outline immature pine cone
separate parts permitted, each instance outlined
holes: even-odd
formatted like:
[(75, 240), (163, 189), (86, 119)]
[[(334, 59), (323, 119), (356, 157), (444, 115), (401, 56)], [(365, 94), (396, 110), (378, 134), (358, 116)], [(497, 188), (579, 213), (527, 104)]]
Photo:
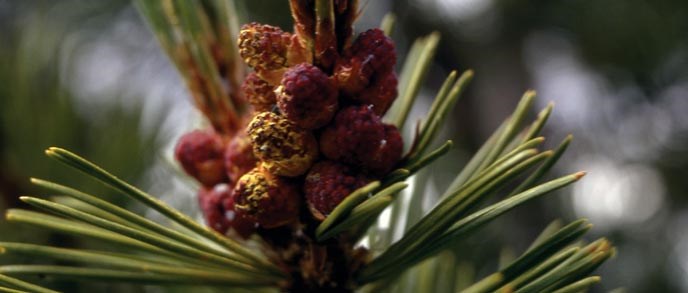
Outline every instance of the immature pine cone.
[(380, 141), (380, 143), (375, 151), (369, 152), (367, 156), (362, 156), (363, 163), (373, 174), (383, 175), (391, 171), (401, 158), (403, 151), (403, 141), (400, 133), (396, 127), (385, 123), (384, 128), (385, 132), (384, 139)]
[(352, 45), (351, 50), (354, 58), (365, 59), (369, 59), (370, 64), (376, 72), (384, 72), (391, 71), (396, 63), (396, 52), (395, 45), (392, 39), (386, 36), (383, 31), (377, 28), (373, 28), (361, 33), (357, 38)]
[(244, 61), (257, 72), (257, 74), (269, 83), (275, 85), (279, 83), (282, 75), (288, 66), (304, 62), (309, 62), (309, 55), (303, 47), (297, 37), (283, 31), (278, 27), (252, 22), (241, 27), (238, 40), (239, 52)]
[(270, 172), (276, 175), (291, 177), (302, 175), (310, 168), (318, 154), (318, 148), (316, 140), (311, 133), (298, 127), (288, 120), (272, 112), (264, 112), (256, 115), (248, 126), (247, 131), (252, 143), (255, 156), (263, 162), (263, 166)]
[(376, 142), (380, 140), (384, 137), (384, 127), (379, 117), (371, 110), (369, 106), (351, 106), (341, 110), (336, 116), (333, 123), (326, 127), (320, 137), (320, 149), (324, 156), (332, 160), (353, 164), (358, 163), (358, 158), (359, 154), (373, 150), (377, 144)]
[(218, 184), (211, 188), (202, 187), (198, 190), (197, 199), (207, 226), (220, 233), (224, 234), (230, 227), (231, 223), (225, 216), (225, 209), (223, 203), (226, 199), (231, 197), (232, 190), (227, 184), (221, 183), (223, 184)]
[(334, 75), (340, 88), (346, 95), (351, 96), (359, 93), (363, 90), (377, 78), (392, 70), (396, 62), (396, 51), (393, 41), (389, 38), (379, 29), (372, 29), (360, 34), (346, 54), (338, 60), (334, 70)]
[(325, 125), (332, 119), (337, 109), (338, 101), (337, 97), (338, 93), (334, 82), (323, 72), (317, 67), (307, 63), (302, 63), (288, 69), (283, 76), (281, 83), (277, 90), (277, 104), (281, 112), (286, 118), (295, 123), (299, 127), (307, 129), (316, 129)]
[(228, 144), (224, 156), (225, 169), (226, 169), (230, 184), (236, 183), (241, 176), (248, 172), (256, 166), (258, 162), (257, 158), (254, 156), (251, 142), (245, 131), (239, 131)]
[(380, 119), (373, 111), (370, 106), (351, 106), (340, 111), (335, 118), (333, 123), (324, 130), (320, 138), (320, 148), (324, 156), (330, 159), (362, 167), (378, 175), (382, 175), (389, 171), (400, 159), (403, 145), (397, 129), (393, 126), (383, 124)]
[(235, 187), (233, 195), (234, 205), (235, 210), (238, 216), (254, 221), (264, 228), (275, 228), (298, 220), (299, 208), (301, 202), (299, 190), (298, 186), (284, 178), (271, 174), (261, 167), (257, 167), (240, 178)]
[(309, 209), (313, 216), (317, 219), (323, 221), (333, 210), (340, 203), (352, 192), (372, 181), (361, 173), (345, 165), (330, 161), (321, 161), (313, 166), (306, 177), (304, 186), (305, 194)]
[(203, 185), (207, 187), (211, 187), (226, 180), (223, 158), (224, 149), (224, 145), (221, 137), (215, 133), (210, 131), (197, 130), (186, 134), (181, 137), (178, 142), (175, 149), (175, 156), (187, 174), (197, 179)]
[(271, 111), (276, 102), (274, 90), (276, 88), (260, 78), (255, 72), (248, 75), (245, 79), (242, 85), (242, 90), (245, 95), (247, 101), (253, 106), (255, 111), (258, 112)]
[(373, 105), (372, 110), (379, 116), (383, 116), (391, 106), (397, 96), (397, 79), (396, 75), (393, 71), (389, 71), (375, 80), (370, 86), (357, 95), (350, 98), (358, 104), (369, 105)]

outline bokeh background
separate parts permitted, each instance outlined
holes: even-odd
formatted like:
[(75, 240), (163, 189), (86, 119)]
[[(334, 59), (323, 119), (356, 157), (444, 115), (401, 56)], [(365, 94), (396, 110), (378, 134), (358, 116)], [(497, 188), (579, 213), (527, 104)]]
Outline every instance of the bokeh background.
[[(414, 38), (439, 30), (443, 39), (413, 117), (419, 119), (449, 70), (473, 68), (477, 75), (463, 99), (459, 101), (443, 134), (458, 143), (447, 159), (433, 166), (435, 181), (429, 192), (443, 188), (462, 164), (512, 110), (524, 90), (537, 89), (539, 109), (552, 100), (557, 106), (545, 131), (553, 147), (570, 132), (576, 138), (555, 172), (589, 171), (585, 179), (573, 187), (529, 205), (490, 225), (486, 232), (460, 243), (472, 252), (462, 260), (473, 265), (478, 278), (495, 269), (499, 254), (520, 253), (548, 222), (558, 217), (568, 220), (587, 216), (595, 225), (588, 238), (607, 236), (618, 246), (618, 257), (599, 269), (604, 281), (594, 291), (605, 292), (622, 288), (630, 292), (688, 292), (688, 48), (688, 2), (681, 0), (542, 1), (504, 0), (420, 0), (396, 1), (367, 0), (357, 29), (377, 26), (388, 10), (398, 15), (394, 36), (402, 58)], [(83, 155), (127, 180), (145, 188), (188, 213), (196, 213), (193, 185), (179, 177), (169, 155), (177, 136), (202, 124), (180, 79), (129, 0), (75, 1), (0, 0), (0, 210), (23, 206), (16, 198), (24, 194), (44, 194), (28, 185), (28, 177), (45, 178), (75, 186), (129, 205), (122, 197), (42, 156), (47, 146), (62, 146)], [(287, 0), (237, 1), (243, 12), (243, 21), (269, 22), (290, 29)], [(98, 245), (0, 221), (0, 239), (58, 243), (71, 246)], [(78, 290), (138, 291), (146, 288), (94, 284)], [(77, 290), (72, 283), (63, 283), (61, 289)], [(3, 257), (0, 263), (14, 262), (18, 259)]]

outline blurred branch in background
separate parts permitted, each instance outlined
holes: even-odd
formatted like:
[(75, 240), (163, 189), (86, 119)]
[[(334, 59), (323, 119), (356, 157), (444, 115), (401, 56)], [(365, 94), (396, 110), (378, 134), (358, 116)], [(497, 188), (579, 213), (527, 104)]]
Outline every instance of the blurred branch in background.
[[(0, 44), (0, 209), (4, 210), (20, 205), (17, 197), (38, 192), (28, 182), (30, 176), (62, 181), (79, 188), (90, 191), (124, 206), (129, 203), (127, 199), (105, 188), (99, 183), (56, 168), (57, 164), (42, 160), (40, 155), (46, 147), (57, 144), (71, 147), (98, 160), (128, 180), (141, 183), (147, 168), (152, 162), (160, 140), (156, 130), (160, 127), (163, 116), (151, 116), (142, 109), (145, 103), (140, 94), (133, 92), (119, 81), (132, 68), (121, 68), (122, 64), (112, 53), (128, 56), (130, 50), (140, 50), (139, 46), (113, 39), (103, 45), (102, 36), (109, 33), (108, 38), (123, 36), (112, 31), (125, 29), (123, 20), (136, 21), (136, 16), (127, 1), (88, 2), (80, 1), (0, 1), (0, 32), (3, 40)], [(36, 230), (9, 228), (3, 220), (0, 224), (0, 232), (5, 240), (26, 240), (43, 243), (82, 246), (70, 238)], [(69, 283), (63, 283), (61, 290), (74, 291)], [(15, 262), (17, 258), (6, 257), (2, 261)]]

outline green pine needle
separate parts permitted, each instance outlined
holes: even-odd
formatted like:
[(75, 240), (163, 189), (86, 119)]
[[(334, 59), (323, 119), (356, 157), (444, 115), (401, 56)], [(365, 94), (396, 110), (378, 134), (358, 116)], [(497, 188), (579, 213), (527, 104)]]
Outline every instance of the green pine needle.
[(483, 169), (492, 164), (506, 148), (509, 143), (517, 134), (533, 102), (536, 95), (534, 91), (527, 91), (523, 96), (521, 100), (518, 104), (504, 130), (498, 138), (494, 146), (487, 155), (478, 169), (479, 170)]
[(540, 167), (527, 178), (517, 187), (513, 190), (511, 194), (515, 194), (533, 185), (545, 175), (550, 170), (563, 154), (572, 140), (573, 139), (572, 135), (568, 135), (560, 144), (554, 151), (552, 155), (544, 161)]
[(458, 188), (466, 183), (469, 179), (472, 176), (479, 171), (479, 167), (485, 159), (487, 155), (493, 148), (497, 140), (501, 135), (506, 127), (508, 120), (507, 120), (495, 131), (473, 156), (454, 179), (448, 188), (448, 190), (453, 190)]
[(50, 230), (80, 237), (86, 237), (101, 240), (112, 244), (125, 246), (131, 248), (156, 254), (171, 256), (175, 256), (167, 251), (141, 241), (112, 232), (95, 226), (74, 221), (60, 218), (40, 213), (18, 209), (11, 209), (6, 212), (6, 221), (23, 223), (45, 228)]
[(344, 199), (316, 229), (316, 235), (322, 235), (326, 231), (330, 229), (335, 225), (343, 220), (350, 214), (353, 209), (367, 198), (371, 196), (373, 191), (380, 187), (380, 181), (374, 181), (356, 190)]
[[(0, 274), (0, 284), (11, 287), (12, 288), (5, 287), (6, 292), (18, 292), (26, 292), (47, 293), (58, 293), (58, 292), (29, 283), (7, 276), (3, 274)], [(4, 249), (0, 248), (0, 253), (4, 253)]]
[(152, 245), (180, 255), (193, 257), (207, 260), (216, 264), (223, 265), (247, 272), (257, 273), (261, 272), (261, 270), (236, 260), (218, 256), (207, 252), (190, 247), (180, 243), (145, 231), (141, 231), (88, 214), (63, 205), (36, 198), (24, 196), (19, 198), (23, 201), (29, 204), (56, 214), (68, 217), (120, 234), (134, 239), (138, 239)]
[[(472, 80), (473, 74), (473, 70), (468, 70), (463, 73), (454, 84), (453, 81), (456, 75), (455, 71), (450, 74), (438, 93), (427, 115), (427, 120), (422, 124), (420, 134), (415, 143), (410, 155), (410, 161), (414, 161), (414, 158), (423, 154), (434, 138), (443, 124), (448, 114), (454, 107), (468, 83)], [(452, 82), (453, 86), (449, 87)]]
[(453, 143), (450, 139), (443, 144), (439, 147), (425, 156), (421, 157), (416, 160), (410, 161), (403, 167), (409, 171), (408, 177), (409, 176), (421, 170), (421, 169), (435, 161), (437, 159), (444, 155), (453, 147)]
[(438, 204), (436, 208), (432, 211), (410, 230), (404, 236), (404, 238), (390, 247), (386, 253), (393, 255), (405, 250), (412, 249), (413, 245), (408, 245), (412, 242), (422, 241), (430, 235), (447, 228), (455, 218), (458, 211), (455, 209), (471, 195), (473, 195), (483, 187), (491, 183), (496, 183), (495, 179), (519, 163), (533, 156), (537, 153), (535, 150), (527, 150), (500, 165), (496, 166), (494, 170), (468, 183), (465, 187), (455, 190), (448, 190), (450, 196), (446, 196), (444, 200)]
[[(527, 250), (527, 251), (532, 249), (538, 245), (539, 245), (545, 241), (551, 236), (563, 228), (563, 221), (560, 219), (556, 219), (552, 221), (540, 232), (540, 233), (537, 237), (531, 244)], [(577, 221), (583, 221), (586, 219), (581, 219)]]
[[(415, 244), (423, 249), (410, 249), (399, 254), (384, 254), (374, 261), (361, 274), (361, 282), (367, 282), (382, 278), (386, 275), (392, 275), (424, 259), (437, 253), (455, 240), (465, 236), (466, 234), (496, 218), (506, 212), (528, 201), (557, 189), (564, 187), (576, 181), (583, 176), (581, 173), (577, 173), (554, 180), (497, 203), (462, 219), (452, 226), (439, 236), (430, 235), (425, 243)], [(380, 265), (376, 267), (376, 262), (389, 265), (386, 266)]]
[(274, 284), (276, 280), (273, 278), (266, 278), (260, 275), (254, 274), (239, 274), (230, 270), (222, 269), (196, 267), (192, 268), (180, 266), (180, 263), (168, 262), (161, 262), (148, 259), (142, 259), (134, 255), (127, 255), (51, 247), (46, 246), (16, 243), (6, 243), (0, 242), (0, 246), (6, 250), (6, 253), (12, 253), (84, 264), (92, 266), (96, 266), (119, 269), (133, 272), (146, 273), (151, 273), (163, 276), (177, 277), (188, 280), (196, 280), (196, 283), (201, 284), (205, 282), (225, 282), (229, 284), (240, 285), (265, 285)]
[(281, 271), (262, 257), (258, 256), (253, 252), (244, 247), (239, 243), (203, 226), (192, 219), (188, 216), (169, 206), (160, 200), (123, 181), (106, 171), (92, 163), (70, 152), (60, 148), (52, 147), (45, 151), (47, 155), (98, 180), (117, 191), (121, 192), (159, 212), (171, 220), (195, 233), (224, 247), (235, 253), (254, 264), (258, 264), (274, 273), (281, 273)]
[(386, 115), (385, 120), (397, 126), (397, 128), (402, 129), (413, 104), (431, 64), (440, 39), (440, 34), (436, 32), (415, 41), (411, 50), (407, 57), (402, 70), (399, 81), (399, 92), (398, 97)]
[(345, 220), (331, 228), (326, 230), (320, 230), (316, 231), (316, 236), (319, 241), (325, 240), (337, 234), (352, 228), (357, 225), (366, 222), (365, 220), (372, 218), (376, 218), (387, 206), (394, 199), (393, 195), (399, 192), (408, 186), (408, 184), (401, 182), (392, 185), (378, 192), (367, 200), (361, 203), (352, 209), (350, 214)]
[(572, 293), (583, 292), (587, 291), (589, 287), (600, 282), (601, 278), (598, 276), (592, 276), (573, 283), (555, 291), (552, 293)]
[(4, 287), (0, 286), (0, 292), (13, 293), (29, 293), (28, 291), (24, 291), (12, 289), (7, 287)]
[(537, 240), (532, 243), (536, 245), (529, 249), (520, 257), (504, 269), (485, 278), (463, 291), (465, 293), (470, 293), (491, 292), (523, 274), (531, 268), (546, 260), (563, 248), (575, 241), (589, 230), (591, 226), (585, 219), (581, 219), (570, 224), (542, 240), (540, 244), (535, 244)]
[(129, 211), (125, 209), (93, 196), (74, 189), (51, 182), (43, 180), (32, 178), (31, 182), (36, 185), (40, 186), (57, 193), (66, 195), (94, 206), (109, 215), (122, 219), (124, 221), (118, 223), (122, 224), (131, 228), (143, 230), (143, 232), (154, 233), (160, 236), (169, 238), (171, 239), (198, 249), (210, 252), (219, 256), (240, 260), (236, 255), (228, 253), (227, 251), (218, 249), (214, 246), (208, 244), (169, 228), (163, 226), (150, 220)]
[(582, 278), (604, 261), (615, 254), (614, 250), (605, 239), (600, 239), (583, 248), (575, 247), (551, 258), (551, 259), (517, 278), (503, 287), (503, 289), (512, 292), (533, 292), (552, 291), (577, 281)]
[(396, 15), (393, 13), (387, 13), (383, 18), (380, 25), (380, 29), (388, 36), (391, 36), (392, 33), (396, 22)]
[(548, 119), (553, 109), (554, 104), (550, 102), (538, 115), (536, 120), (528, 127), (528, 131), (524, 137), (522, 141), (526, 141), (531, 139), (537, 136), (540, 132), (544, 126)]
[(147, 284), (179, 284), (202, 285), (217, 285), (247, 287), (263, 287), (272, 285), (268, 281), (260, 284), (258, 280), (251, 280), (251, 278), (246, 278), (235, 280), (221, 275), (205, 276), (202, 280), (197, 276), (186, 276), (163, 274), (148, 272), (125, 271), (112, 269), (93, 268), (47, 265), (6, 265), (0, 267), (0, 273), (18, 275), (48, 275), (57, 278), (84, 281), (82, 280), (117, 282), (135, 282)]

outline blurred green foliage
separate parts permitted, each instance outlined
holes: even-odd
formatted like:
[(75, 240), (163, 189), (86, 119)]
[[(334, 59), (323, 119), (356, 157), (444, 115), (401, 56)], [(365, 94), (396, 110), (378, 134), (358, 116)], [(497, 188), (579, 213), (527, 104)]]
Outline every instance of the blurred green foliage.
[[(84, 116), (77, 108), (77, 101), (66, 84), (70, 79), (60, 65), (67, 59), (73, 60), (79, 58), (62, 46), (70, 34), (86, 21), (91, 25), (102, 26), (110, 25), (115, 15), (123, 9), (130, 9), (127, 1), (59, 1), (0, 1), (0, 34), (3, 40), (0, 44), (0, 211), (22, 205), (17, 198), (21, 195), (37, 195), (46, 193), (29, 185), (29, 177), (45, 178), (108, 198), (122, 205), (127, 205), (128, 199), (106, 188), (101, 184), (46, 158), (42, 153), (48, 146), (62, 146), (76, 151), (106, 167), (126, 180), (140, 184), (147, 167), (151, 164), (160, 146), (155, 136), (141, 134), (142, 115), (139, 106), (126, 106), (118, 102), (104, 103), (101, 108), (86, 109), (93, 112)], [(42, 243), (51, 242), (60, 246), (68, 245), (77, 246), (83, 245), (67, 237), (54, 235), (34, 228), (26, 229), (0, 221), (0, 234), (5, 242), (20, 240)], [(117, 93), (103, 93), (104, 96), (93, 98), (118, 100)], [(29, 263), (31, 260), (3, 257), (3, 262), (18, 262)], [(71, 291), (76, 289), (63, 284), (62, 290)]]
[[(140, 132), (141, 111), (128, 111), (118, 103), (108, 103), (106, 107), (87, 110), (98, 114), (84, 117), (78, 113), (75, 107), (76, 101), (64, 82), (71, 77), (61, 75), (59, 63), (70, 56), (60, 46), (63, 39), (78, 23), (83, 16), (71, 9), (72, 14), (51, 13), (48, 19), (36, 7), (27, 12), (18, 6), (13, 29), (4, 33), (11, 41), (0, 47), (2, 59), (0, 63), (0, 118), (2, 122), (0, 130), (0, 158), (3, 173), (16, 189), (12, 194), (3, 193), (4, 197), (17, 196), (16, 191), (29, 192), (27, 176), (48, 178), (106, 195), (108, 191), (95, 182), (83, 181), (73, 173), (64, 172), (62, 167), (47, 161), (41, 154), (48, 146), (62, 146), (77, 150), (86, 156), (113, 170), (125, 179), (136, 182), (141, 179), (141, 174), (150, 163), (156, 146), (155, 136), (143, 137)], [(93, 13), (90, 17), (106, 18), (112, 15), (112, 5), (107, 5), (100, 12), (87, 9), (82, 13)], [(78, 8), (62, 3), (58, 9)], [(48, 8), (53, 4), (45, 2), (35, 6)], [(117, 96), (105, 97), (93, 97), (100, 99), (117, 99)], [(97, 122), (88, 117), (99, 117)]]

